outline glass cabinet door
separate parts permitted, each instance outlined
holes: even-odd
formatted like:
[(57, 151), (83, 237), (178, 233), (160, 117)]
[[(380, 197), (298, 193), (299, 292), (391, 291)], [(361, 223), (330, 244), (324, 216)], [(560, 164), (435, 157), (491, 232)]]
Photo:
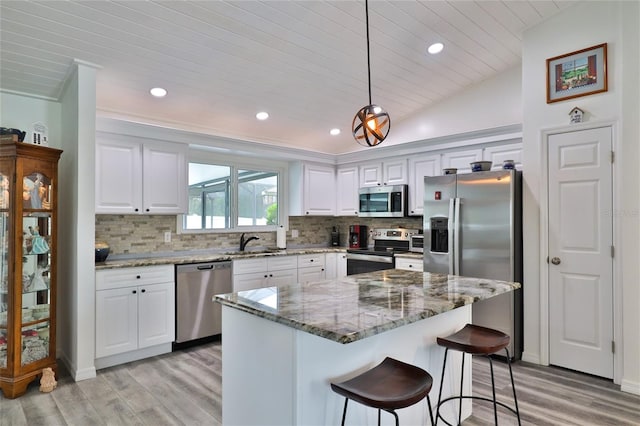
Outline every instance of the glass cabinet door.
[(0, 368), (7, 368), (7, 347), (8, 331), (7, 327), (8, 321), (9, 291), (9, 270), (8, 261), (9, 251), (8, 221), (9, 217), (7, 211), (1, 211), (0, 214)]
[(49, 344), (51, 315), (50, 308), (50, 270), (52, 262), (50, 247), (52, 231), (52, 218), (50, 210), (51, 184), (50, 179), (42, 173), (34, 173), (23, 178), (22, 256), (22, 291), (21, 316), (17, 319), (21, 320), (21, 365), (25, 365), (48, 357), (50, 352)]

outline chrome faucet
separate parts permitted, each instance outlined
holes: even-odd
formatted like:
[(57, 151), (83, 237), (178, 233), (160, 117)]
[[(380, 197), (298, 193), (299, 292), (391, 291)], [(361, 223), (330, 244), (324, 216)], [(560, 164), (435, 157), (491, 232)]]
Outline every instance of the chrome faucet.
[(240, 241), (240, 251), (244, 251), (246, 246), (250, 241), (255, 240), (259, 240), (259, 237), (255, 236), (249, 237), (249, 238), (245, 240), (245, 234), (244, 232), (241, 236)]

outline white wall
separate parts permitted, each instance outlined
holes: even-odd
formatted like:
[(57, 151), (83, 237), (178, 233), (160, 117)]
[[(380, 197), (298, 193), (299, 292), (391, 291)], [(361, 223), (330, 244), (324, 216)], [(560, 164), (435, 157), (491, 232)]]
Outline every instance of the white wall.
[[(623, 353), (616, 356), (616, 375), (624, 390), (640, 394), (640, 327), (638, 282), (639, 272), (640, 200), (638, 186), (640, 179), (637, 165), (639, 161), (638, 100), (640, 70), (638, 66), (638, 2), (585, 2), (574, 5), (555, 17), (527, 31), (524, 36), (522, 75), (524, 170), (524, 252), (525, 348), (524, 359), (535, 362), (544, 362), (548, 355), (545, 350), (545, 330), (541, 329), (540, 304), (548, 302), (540, 299), (540, 271), (544, 257), (540, 253), (540, 239), (541, 201), (547, 194), (541, 186), (541, 174), (545, 166), (542, 159), (542, 131), (568, 125), (568, 113), (575, 105), (583, 109), (589, 122), (615, 122), (614, 144), (618, 160), (614, 167), (614, 216), (617, 253), (615, 270), (617, 295), (616, 299), (624, 302), (622, 314), (617, 313), (617, 331), (624, 330), (623, 340), (617, 346)], [(605, 42), (608, 43), (608, 66), (609, 88), (608, 92), (550, 104), (546, 104), (546, 59)]]
[(473, 86), (431, 107), (416, 113), (400, 122), (392, 122), (392, 128), (385, 142), (384, 147), (406, 142), (435, 138), (522, 123), (521, 78), (521, 66), (516, 66), (494, 77)]
[(58, 298), (61, 330), (60, 337), (61, 357), (75, 381), (95, 377), (95, 269), (94, 256), (95, 210), (94, 194), (95, 184), (95, 89), (96, 69), (83, 63), (76, 63), (62, 94), (63, 154), (60, 167), (60, 191), (59, 213), (60, 225)]
[(33, 123), (40, 122), (48, 126), (49, 136), (49, 146), (56, 148), (61, 148), (61, 128), (60, 124), (61, 112), (61, 106), (59, 102), (33, 97), (22, 96), (10, 93), (0, 91), (0, 126), (4, 127), (20, 129), (28, 133), (33, 130)]

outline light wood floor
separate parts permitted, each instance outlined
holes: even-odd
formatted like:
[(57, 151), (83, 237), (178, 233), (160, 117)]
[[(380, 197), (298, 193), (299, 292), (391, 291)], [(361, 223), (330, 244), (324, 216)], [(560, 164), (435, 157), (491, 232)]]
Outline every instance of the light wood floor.
[[(221, 425), (221, 354), (222, 346), (219, 342), (204, 345), (145, 360), (101, 370), (95, 379), (75, 382), (61, 370), (57, 389), (47, 394), (39, 392), (37, 383), (32, 383), (24, 396), (11, 401), (0, 396), (0, 426), (40, 425)], [(552, 367), (542, 367), (520, 362), (513, 365), (516, 387), (523, 425), (556, 425), (605, 426), (640, 425), (640, 397), (620, 392), (611, 381)], [(482, 359), (474, 359), (474, 393), (488, 397), (491, 393), (488, 363)], [(512, 400), (506, 364), (496, 362), (496, 383), (499, 397), (509, 404)], [(473, 417), (464, 422), (464, 426), (477, 426), (493, 424), (492, 405), (475, 404)], [(500, 425), (517, 425), (515, 418), (507, 412), (500, 412)]]

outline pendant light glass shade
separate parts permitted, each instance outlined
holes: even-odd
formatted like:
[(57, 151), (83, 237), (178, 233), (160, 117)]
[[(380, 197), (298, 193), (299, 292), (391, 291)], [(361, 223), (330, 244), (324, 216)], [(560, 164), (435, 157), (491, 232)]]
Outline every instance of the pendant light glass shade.
[(356, 141), (363, 146), (376, 146), (383, 142), (389, 133), (390, 127), (390, 119), (389, 114), (380, 107), (372, 104), (371, 97), (371, 78), (370, 55), (369, 27), (368, 8), (368, 0), (365, 0), (366, 29), (367, 51), (368, 84), (369, 98), (369, 105), (360, 109), (354, 118), (352, 124), (352, 133)]
[(352, 122), (352, 129), (353, 135), (357, 142), (364, 146), (375, 146), (381, 143), (388, 135), (390, 128), (390, 118), (387, 112), (380, 107), (375, 105), (367, 105), (359, 110)]

